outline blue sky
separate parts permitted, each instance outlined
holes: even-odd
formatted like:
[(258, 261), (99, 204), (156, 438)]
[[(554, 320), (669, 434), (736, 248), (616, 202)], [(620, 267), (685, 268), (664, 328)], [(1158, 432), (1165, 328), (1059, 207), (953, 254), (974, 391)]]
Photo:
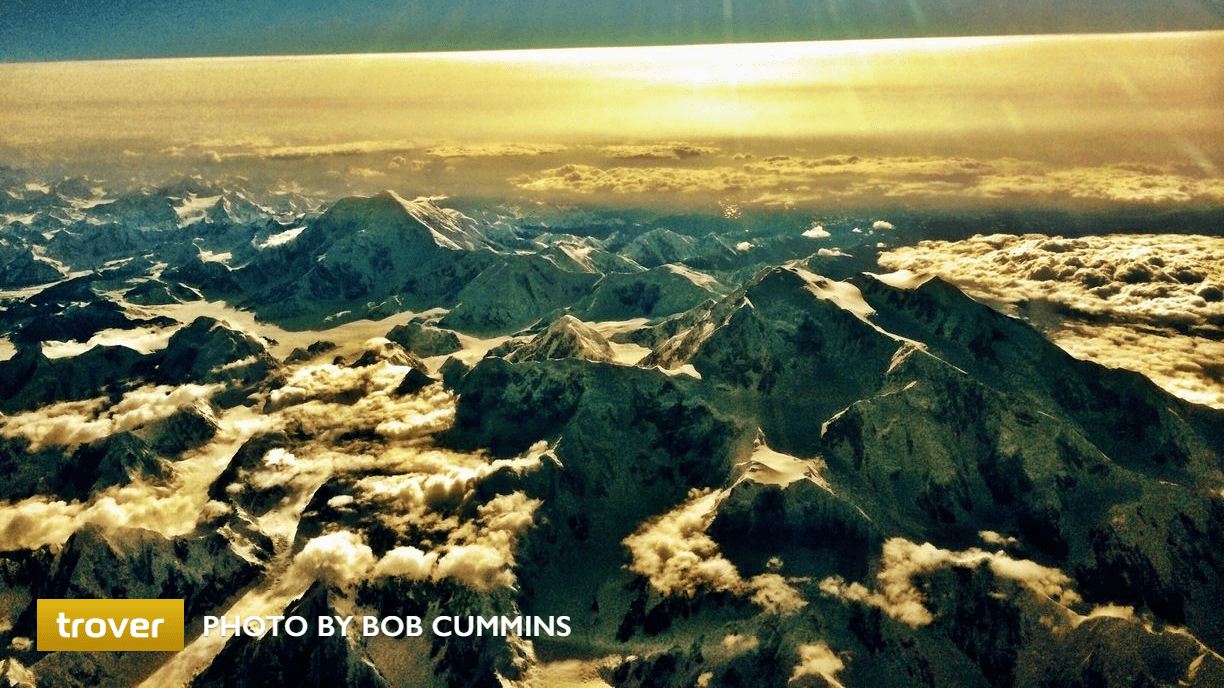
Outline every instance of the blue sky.
[(600, 4), (555, 0), (460, 0), (453, 2), (370, 0), (176, 0), (0, 0), (0, 61), (16, 61), (178, 56), (401, 52), (488, 49), (747, 42), (925, 36), (1224, 29), (1224, 0), (967, 0), (632, 0)]

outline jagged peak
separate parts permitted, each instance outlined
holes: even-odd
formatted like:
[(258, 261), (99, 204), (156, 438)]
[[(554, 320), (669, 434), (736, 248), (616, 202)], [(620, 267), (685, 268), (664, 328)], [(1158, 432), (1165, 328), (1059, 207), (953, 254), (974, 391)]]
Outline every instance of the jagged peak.
[(428, 231), (432, 242), (439, 247), (453, 250), (474, 249), (484, 245), (474, 220), (457, 211), (439, 206), (435, 197), (419, 197), (409, 201), (390, 189), (368, 197), (349, 197), (338, 200), (316, 222), (323, 225), (374, 227), (385, 225), (400, 229), (415, 227)]
[(608, 340), (592, 327), (571, 315), (565, 314), (549, 325), (547, 329), (506, 358), (513, 361), (542, 360), (566, 358), (579, 358), (596, 361), (610, 361), (615, 358)]

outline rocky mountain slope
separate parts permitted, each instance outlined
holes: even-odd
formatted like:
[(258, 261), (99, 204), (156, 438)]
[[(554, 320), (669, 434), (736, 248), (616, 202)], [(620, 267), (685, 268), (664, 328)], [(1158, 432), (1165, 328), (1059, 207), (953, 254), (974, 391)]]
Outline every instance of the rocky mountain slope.
[[(947, 280), (861, 271), (881, 237), (850, 232), (851, 222), (732, 225), (727, 218), (643, 217), (534, 224), (535, 219), (386, 193), (314, 207), (191, 179), (119, 195), (84, 180), (40, 184), (16, 175), (0, 202), (7, 223), (0, 231), (0, 478), (0, 677), (62, 686), (552, 686), (574, 675), (611, 686), (1211, 686), (1224, 684), (1224, 411), (1182, 401), (1136, 373), (1071, 357), (1029, 323), (971, 298)], [(34, 647), (35, 599), (177, 597), (187, 600), (188, 648), (182, 653), (46, 653)], [(568, 617), (569, 634), (202, 637), (203, 615)], [(827, 239), (858, 255), (818, 252)]]

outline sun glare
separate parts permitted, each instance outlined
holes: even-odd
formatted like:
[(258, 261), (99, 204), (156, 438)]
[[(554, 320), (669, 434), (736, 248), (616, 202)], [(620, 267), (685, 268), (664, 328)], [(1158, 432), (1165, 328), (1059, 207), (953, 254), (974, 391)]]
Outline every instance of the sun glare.
[(1069, 137), (1085, 131), (1127, 147), (1147, 137), (1202, 147), (1223, 120), (1217, 86), (1224, 80), (1214, 56), (1224, 52), (1224, 31), (1191, 34), (945, 38), (447, 53), (168, 60), (0, 65), (0, 111), (16, 115), (4, 140), (72, 145), (87, 140), (145, 139), (162, 146), (260, 138), (304, 144), (360, 140), (634, 140), (682, 137), (824, 138), (850, 136), (907, 142), (917, 136), (1011, 135), (1035, 142), (1048, 135)]

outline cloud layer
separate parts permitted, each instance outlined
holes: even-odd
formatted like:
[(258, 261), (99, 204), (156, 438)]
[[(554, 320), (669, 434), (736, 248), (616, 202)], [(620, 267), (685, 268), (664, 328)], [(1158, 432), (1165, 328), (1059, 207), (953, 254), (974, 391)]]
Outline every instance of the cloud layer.
[[(765, 205), (782, 205), (824, 202), (864, 204), (921, 200), (936, 202), (976, 203), (1027, 202), (1072, 204), (1101, 203), (1181, 204), (1186, 203), (1216, 204), (1224, 202), (1224, 179), (1205, 175), (1193, 166), (1114, 165), (1063, 167), (1023, 160), (926, 157), (880, 157), (845, 155), (814, 157), (780, 155), (731, 165), (724, 159), (709, 165), (601, 167), (572, 163), (513, 178), (511, 182), (524, 191), (581, 194), (734, 194), (744, 202)], [(616, 157), (654, 157), (645, 152), (640, 156), (621, 155)]]
[(958, 242), (924, 241), (914, 246), (897, 248), (881, 256), (879, 263), (887, 269), (942, 276), (978, 297), (1017, 305), (1025, 315), (1047, 329), (1052, 339), (1070, 353), (1104, 364), (1142, 372), (1166, 389), (1191, 401), (1224, 407), (1224, 241), (1217, 237), (1169, 234), (1153, 235), (1117, 235), (1070, 238), (1042, 235), (997, 235), (979, 236)]

